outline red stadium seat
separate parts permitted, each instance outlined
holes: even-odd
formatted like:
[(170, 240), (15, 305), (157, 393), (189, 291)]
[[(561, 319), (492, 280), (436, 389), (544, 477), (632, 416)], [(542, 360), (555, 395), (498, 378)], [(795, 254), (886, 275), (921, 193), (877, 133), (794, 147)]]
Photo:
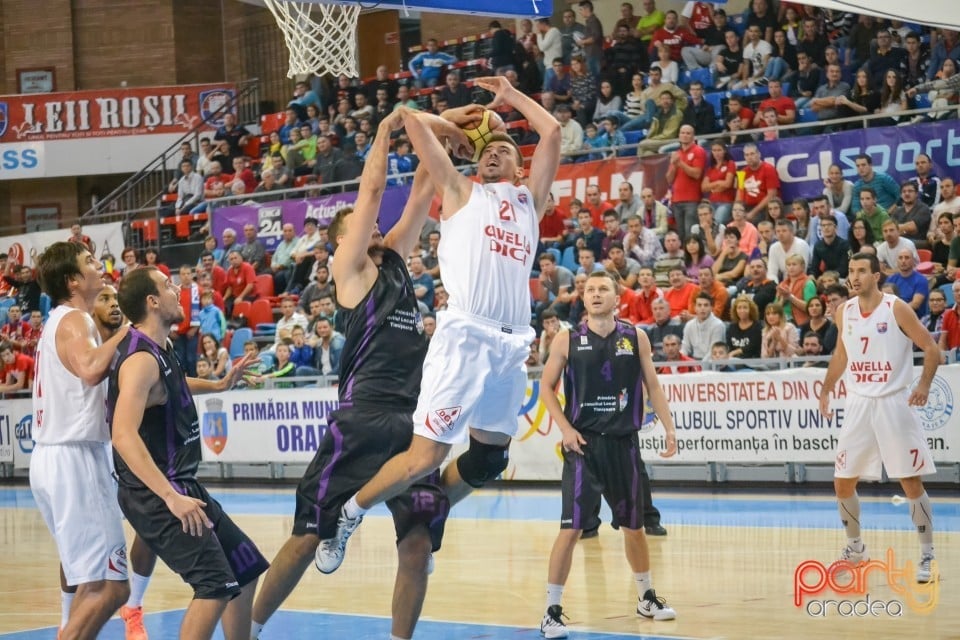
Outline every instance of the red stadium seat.
[(259, 324), (269, 324), (274, 322), (273, 310), (269, 301), (265, 299), (258, 299), (253, 301), (250, 311), (247, 315), (248, 324), (251, 328), (255, 328)]
[(268, 299), (274, 297), (274, 288), (273, 277), (269, 274), (261, 274), (256, 277), (255, 291), (257, 292), (258, 297)]
[(232, 316), (233, 318), (237, 318), (242, 315), (249, 318), (251, 311), (252, 304), (248, 301), (244, 300), (245, 301), (236, 302), (233, 307)]
[(917, 249), (918, 257), (919, 255), (920, 262), (932, 262), (933, 255), (931, 250), (927, 249)]

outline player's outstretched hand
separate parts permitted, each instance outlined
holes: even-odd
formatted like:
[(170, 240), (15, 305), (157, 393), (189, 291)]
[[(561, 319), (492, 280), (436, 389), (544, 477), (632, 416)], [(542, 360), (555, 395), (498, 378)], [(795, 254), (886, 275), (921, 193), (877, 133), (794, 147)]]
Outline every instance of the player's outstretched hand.
[(404, 127), (404, 118), (409, 114), (413, 112), (409, 107), (403, 106), (399, 106), (379, 123), (378, 129), (388, 132), (398, 131)]
[(658, 455), (663, 458), (669, 458), (673, 456), (677, 453), (677, 441), (675, 432), (671, 431), (665, 435), (667, 446), (667, 448)]
[(223, 386), (224, 390), (230, 390), (241, 378), (246, 378), (257, 373), (254, 369), (261, 362), (257, 354), (245, 354), (231, 369), (223, 378)]
[(830, 392), (825, 390), (821, 390), (819, 401), (819, 410), (822, 416), (827, 419), (831, 419), (833, 415), (833, 411), (829, 408), (829, 404)]
[(505, 96), (511, 91), (515, 89), (504, 76), (489, 76), (474, 79), (474, 83), (487, 91), (494, 93), (494, 98), (486, 107), (492, 109), (505, 103)]
[(166, 499), (166, 504), (171, 513), (181, 521), (184, 532), (197, 537), (201, 536), (204, 528), (213, 528), (213, 524), (207, 517), (203, 509), (207, 504), (199, 499), (175, 493)]
[(562, 446), (565, 451), (573, 452), (578, 454), (583, 455), (582, 446), (586, 446), (587, 444), (581, 433), (575, 429), (571, 428), (562, 430)]

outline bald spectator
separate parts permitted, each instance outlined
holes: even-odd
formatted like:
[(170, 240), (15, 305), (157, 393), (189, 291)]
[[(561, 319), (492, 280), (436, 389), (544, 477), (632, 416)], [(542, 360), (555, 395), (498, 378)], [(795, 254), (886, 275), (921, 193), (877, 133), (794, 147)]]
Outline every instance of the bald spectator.
[(915, 270), (916, 265), (913, 253), (910, 249), (903, 249), (897, 254), (896, 263), (897, 271), (888, 277), (886, 283), (896, 285), (899, 297), (913, 309), (920, 319), (929, 313), (928, 301), (929, 287), (926, 277)]
[(809, 263), (811, 258), (811, 249), (805, 240), (795, 237), (795, 228), (793, 222), (784, 218), (779, 218), (776, 223), (774, 230), (777, 240), (769, 249), (767, 278), (775, 282), (780, 282), (787, 274), (786, 258), (791, 255), (797, 255), (803, 259), (805, 264)]
[(264, 246), (257, 236), (257, 227), (253, 224), (246, 224), (243, 229), (244, 235), (244, 242), (237, 245), (237, 250), (239, 250), (244, 261), (252, 266), (256, 273), (261, 273), (266, 269), (265, 265), (266, 251)]
[(650, 341), (655, 359), (663, 356), (663, 343), (666, 336), (671, 335), (682, 341), (683, 327), (679, 319), (671, 317), (669, 304), (662, 296), (654, 299), (651, 303), (651, 307), (654, 321), (643, 328)]

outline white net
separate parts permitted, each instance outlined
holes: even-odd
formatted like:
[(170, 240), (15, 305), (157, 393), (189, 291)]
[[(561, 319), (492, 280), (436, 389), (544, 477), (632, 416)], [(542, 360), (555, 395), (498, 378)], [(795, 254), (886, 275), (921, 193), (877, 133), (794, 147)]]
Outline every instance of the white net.
[(288, 77), (311, 73), (319, 75), (329, 73), (335, 76), (342, 74), (352, 78), (360, 76), (357, 66), (357, 23), (361, 7), (359, 3), (343, 4), (322, 4), (315, 2), (298, 2), (283, 0), (263, 0), (274, 16), (283, 34), (289, 53)]

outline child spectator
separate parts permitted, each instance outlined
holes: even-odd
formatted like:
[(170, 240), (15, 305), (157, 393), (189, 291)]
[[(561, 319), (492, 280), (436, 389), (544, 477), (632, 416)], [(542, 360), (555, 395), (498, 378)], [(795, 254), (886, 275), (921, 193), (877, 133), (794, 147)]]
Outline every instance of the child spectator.
[(214, 303), (214, 293), (210, 290), (204, 290), (200, 296), (200, 300), (201, 308), (199, 317), (200, 323), (200, 331), (201, 335), (208, 334), (212, 336), (218, 341), (221, 341), (226, 332), (226, 322), (224, 314)]

